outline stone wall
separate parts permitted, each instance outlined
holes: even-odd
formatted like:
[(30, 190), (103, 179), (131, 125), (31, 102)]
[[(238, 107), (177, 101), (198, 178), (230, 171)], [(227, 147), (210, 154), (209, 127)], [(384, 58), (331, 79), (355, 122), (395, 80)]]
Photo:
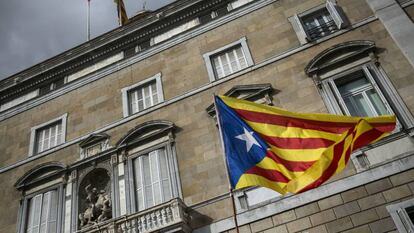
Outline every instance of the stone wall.
[[(292, 233), (297, 232), (320, 233), (334, 233), (339, 232), (354, 233), (358, 232), (371, 233), (397, 232), (396, 227), (386, 208), (387, 205), (394, 204), (409, 199), (413, 198), (414, 190), (414, 170), (409, 170), (347, 191), (276, 215), (247, 225), (241, 226), (239, 229), (241, 233)], [(235, 233), (234, 229), (228, 232)]]

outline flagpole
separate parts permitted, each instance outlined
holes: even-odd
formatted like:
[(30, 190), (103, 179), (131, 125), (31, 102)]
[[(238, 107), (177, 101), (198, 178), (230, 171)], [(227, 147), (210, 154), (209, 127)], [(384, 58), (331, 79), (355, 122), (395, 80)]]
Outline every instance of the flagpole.
[(220, 138), (222, 149), (224, 155), (223, 158), (226, 168), (226, 174), (228, 181), (229, 184), (230, 198), (232, 202), (233, 216), (233, 220), (234, 218), (236, 232), (239, 233), (239, 230), (237, 216), (236, 208), (234, 199), (234, 195), (233, 190), (231, 186), (231, 182), (230, 178), (228, 161), (226, 156), (225, 154), (225, 150), (223, 136), (220, 121), (219, 112), (216, 103), (216, 96), (214, 93), (213, 97), (214, 101), (214, 105), (216, 112), (216, 118), (219, 130)]
[(122, 15), (121, 8), (122, 10), (121, 5), (121, 4), (120, 0), (117, 0), (118, 4), (118, 14), (119, 26), (122, 26)]
[(87, 39), (89, 42), (90, 38), (90, 0), (86, 0), (88, 1), (87, 5), (88, 3), (87, 10)]

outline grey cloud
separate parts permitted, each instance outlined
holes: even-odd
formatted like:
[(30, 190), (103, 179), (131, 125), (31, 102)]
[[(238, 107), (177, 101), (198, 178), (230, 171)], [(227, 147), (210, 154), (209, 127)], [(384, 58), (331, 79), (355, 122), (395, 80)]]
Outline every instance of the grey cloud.
[[(86, 41), (86, 20), (87, 0), (18, 0), (6, 1), (2, 0), (0, 3), (0, 80), (49, 58), (82, 43)], [(116, 8), (113, 0), (91, 0), (91, 33), (92, 38), (102, 34), (117, 27)], [(131, 17), (142, 7), (143, 0), (125, 0), (128, 15)], [(173, 1), (174, 0), (147, 0), (146, 8), (152, 10), (157, 9)]]

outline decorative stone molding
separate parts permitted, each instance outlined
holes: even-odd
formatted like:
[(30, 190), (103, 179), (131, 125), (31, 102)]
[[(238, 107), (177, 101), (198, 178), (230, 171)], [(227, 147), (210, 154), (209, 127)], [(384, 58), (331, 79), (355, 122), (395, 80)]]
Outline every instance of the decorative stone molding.
[(77, 233), (87, 233), (110, 232), (124, 233), (135, 232), (145, 233), (150, 232), (177, 232), (188, 233), (192, 231), (189, 225), (189, 216), (187, 212), (187, 208), (183, 202), (178, 198), (170, 200), (170, 201), (146, 210), (134, 214), (128, 215), (100, 224), (82, 229)]

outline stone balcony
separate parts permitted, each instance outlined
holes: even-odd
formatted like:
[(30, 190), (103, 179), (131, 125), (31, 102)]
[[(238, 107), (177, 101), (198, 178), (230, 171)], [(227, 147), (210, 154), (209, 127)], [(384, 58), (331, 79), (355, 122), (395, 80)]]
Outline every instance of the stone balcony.
[(109, 220), (77, 231), (77, 233), (136, 233), (159, 232), (173, 232), (186, 233), (191, 232), (189, 225), (189, 217), (187, 213), (187, 208), (180, 198), (176, 198), (164, 203), (134, 214), (122, 216), (118, 218)]

